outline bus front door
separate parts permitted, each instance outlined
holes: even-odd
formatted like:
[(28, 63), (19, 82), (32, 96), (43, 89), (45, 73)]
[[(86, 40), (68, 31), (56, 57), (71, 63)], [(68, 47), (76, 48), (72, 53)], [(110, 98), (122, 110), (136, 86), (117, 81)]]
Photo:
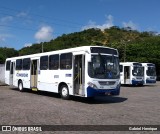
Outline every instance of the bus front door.
[(130, 66), (124, 66), (124, 84), (130, 84)]
[(37, 86), (38, 72), (38, 60), (32, 60), (31, 65), (31, 86), (32, 90), (37, 91)]
[(10, 70), (10, 74), (9, 85), (13, 85), (13, 82), (15, 70), (15, 62), (11, 62)]
[(74, 71), (73, 69), (74, 73), (73, 71), (74, 76), (73, 74), (74, 77), (73, 77), (74, 93), (76, 95), (84, 96), (85, 92), (84, 93), (85, 79), (85, 56), (80, 54), (78, 55), (74, 55)]

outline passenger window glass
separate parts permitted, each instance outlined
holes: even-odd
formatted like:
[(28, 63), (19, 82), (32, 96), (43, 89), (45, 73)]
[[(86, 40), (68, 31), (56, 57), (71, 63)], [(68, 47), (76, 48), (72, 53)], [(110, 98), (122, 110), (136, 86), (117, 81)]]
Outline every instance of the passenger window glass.
[(123, 72), (123, 67), (124, 66), (120, 65), (120, 72)]
[(66, 54), (61, 54), (60, 57), (60, 69), (72, 69), (72, 53), (64, 53)]
[(11, 61), (10, 60), (6, 62), (6, 69), (7, 71), (10, 70), (10, 65)]
[(40, 70), (47, 70), (48, 68), (48, 56), (42, 56), (40, 59)]
[(16, 59), (16, 70), (21, 70), (22, 68), (22, 59), (18, 59), (17, 61)]
[(27, 59), (23, 59), (23, 70), (30, 70), (30, 58), (25, 58)]
[(50, 55), (49, 58), (49, 69), (52, 70), (57, 70), (59, 67), (59, 55), (57, 54), (55, 55)]

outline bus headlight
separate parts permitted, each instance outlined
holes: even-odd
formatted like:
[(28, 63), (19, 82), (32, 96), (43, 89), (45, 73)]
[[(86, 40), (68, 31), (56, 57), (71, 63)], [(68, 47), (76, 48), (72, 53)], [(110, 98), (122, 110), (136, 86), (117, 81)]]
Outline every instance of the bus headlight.
[(91, 87), (95, 89), (98, 89), (96, 85), (91, 82), (86, 83)]

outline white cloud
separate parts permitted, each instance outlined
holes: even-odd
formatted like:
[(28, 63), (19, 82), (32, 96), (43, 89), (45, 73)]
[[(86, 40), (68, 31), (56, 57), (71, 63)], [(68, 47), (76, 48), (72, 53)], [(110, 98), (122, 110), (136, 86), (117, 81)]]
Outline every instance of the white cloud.
[(82, 30), (93, 28), (97, 27), (96, 26), (96, 22), (94, 22), (90, 20), (88, 23), (88, 25), (82, 27)]
[(11, 37), (11, 35), (7, 34), (0, 34), (0, 42), (5, 42), (7, 40), (5, 39)]
[(97, 25), (96, 22), (90, 20), (88, 23), (88, 25), (82, 27), (82, 30), (93, 28), (98, 28), (102, 30), (103, 32), (104, 29), (112, 27), (114, 24), (113, 25), (113, 20), (114, 20), (112, 15), (105, 16), (106, 18), (106, 19), (105, 23), (101, 25)]
[(32, 46), (32, 43), (26, 43), (25, 42), (24, 47), (28, 47)]
[(29, 14), (25, 12), (21, 12), (17, 14), (17, 17), (27, 17), (28, 15)]
[(122, 23), (123, 27), (129, 27), (133, 30), (138, 30), (139, 29), (137, 24), (136, 24), (131, 21), (127, 22), (124, 22)]
[(27, 26), (33, 23), (33, 21), (31, 17), (28, 12), (23, 11), (18, 13), (17, 13), (16, 17), (22, 19), (23, 19), (22, 24), (26, 26), (27, 24)]
[[(6, 46), (7, 40), (7, 39), (12, 37), (12, 35), (8, 34), (0, 34), (0, 47), (2, 47)], [(8, 48), (8, 45), (7, 46)]]
[(6, 39), (4, 36), (0, 35), (0, 42), (4, 42)]
[(13, 17), (11, 16), (4, 16), (6, 17), (2, 17), (0, 20), (2, 23), (6, 23), (12, 21), (13, 19)]
[(105, 24), (103, 24), (104, 29), (105, 28), (109, 28), (113, 26), (114, 25), (113, 22), (113, 16), (111, 15), (106, 16), (107, 19)]
[(35, 37), (35, 39), (39, 42), (44, 41), (48, 41), (52, 39), (53, 37), (53, 31), (52, 27), (48, 26), (43, 26), (36, 32)]

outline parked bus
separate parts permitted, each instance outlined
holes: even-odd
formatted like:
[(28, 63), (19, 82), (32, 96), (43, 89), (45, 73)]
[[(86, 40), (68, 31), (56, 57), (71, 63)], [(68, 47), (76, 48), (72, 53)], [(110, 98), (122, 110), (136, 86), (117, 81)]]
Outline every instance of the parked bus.
[(120, 65), (120, 74), (121, 84), (125, 84), (136, 85), (143, 85), (144, 83), (144, 78), (143, 74), (144, 75), (143, 71), (144, 69), (141, 63), (135, 62), (121, 62)]
[(144, 68), (144, 84), (156, 83), (156, 69), (155, 64), (151, 63), (142, 63), (142, 65)]
[(36, 91), (40, 90), (42, 91), (46, 91), (50, 92), (59, 93), (63, 99), (68, 99), (70, 95), (76, 96), (87, 97), (93, 97), (101, 95), (120, 95), (120, 83), (119, 60), (119, 55), (117, 50), (112, 48), (96, 46), (84, 46), (80, 47), (55, 51), (36, 54), (29, 55), (10, 58), (6, 58), (5, 73), (5, 84), (12, 85), (18, 87), (19, 91), (23, 91), (24, 88), (29, 89)]

